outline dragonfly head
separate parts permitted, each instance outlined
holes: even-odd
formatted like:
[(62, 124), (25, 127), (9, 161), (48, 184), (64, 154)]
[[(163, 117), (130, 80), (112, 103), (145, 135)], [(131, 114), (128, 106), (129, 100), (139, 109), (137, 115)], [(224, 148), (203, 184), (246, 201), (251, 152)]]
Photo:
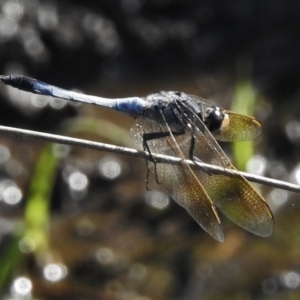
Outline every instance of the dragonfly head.
[(219, 130), (229, 125), (229, 119), (227, 114), (224, 114), (220, 108), (221, 107), (218, 107), (213, 105), (208, 107), (207, 108), (204, 115), (204, 123), (209, 130), (211, 131), (209, 132), (214, 132)]

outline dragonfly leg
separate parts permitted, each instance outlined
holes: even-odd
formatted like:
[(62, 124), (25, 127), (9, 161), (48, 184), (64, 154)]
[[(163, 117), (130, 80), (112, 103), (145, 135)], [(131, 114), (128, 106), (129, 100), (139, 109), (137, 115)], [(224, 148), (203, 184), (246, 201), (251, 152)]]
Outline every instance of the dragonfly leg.
[[(193, 132), (191, 135), (191, 139), (189, 151), (189, 159), (193, 161), (194, 162), (200, 162), (200, 163), (204, 161), (201, 161), (198, 157), (194, 156), (194, 150), (196, 137), (195, 136)], [(207, 173), (207, 174), (211, 176), (212, 174), (211, 172), (204, 167), (201, 167), (201, 169)]]
[[(156, 166), (157, 163), (155, 159), (152, 155), (150, 148), (148, 144), (149, 141), (153, 140), (167, 137), (171, 135), (171, 133), (174, 135), (180, 135), (184, 133), (184, 131), (182, 132), (159, 132), (145, 133), (143, 136), (143, 147), (145, 152), (146, 150), (149, 154), (152, 162), (153, 162), (154, 166), (154, 170), (156, 182), (159, 184), (161, 184), (158, 177)], [(146, 182), (147, 190), (149, 190), (149, 180), (150, 168), (149, 163), (146, 159), (147, 171), (147, 177)]]

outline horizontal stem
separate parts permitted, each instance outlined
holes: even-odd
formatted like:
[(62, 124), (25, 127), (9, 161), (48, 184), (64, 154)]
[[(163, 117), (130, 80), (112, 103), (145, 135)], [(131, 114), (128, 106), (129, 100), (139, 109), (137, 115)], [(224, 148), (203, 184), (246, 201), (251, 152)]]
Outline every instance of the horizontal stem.
[[(153, 153), (151, 158), (147, 152), (140, 151), (130, 148), (117, 146), (108, 144), (81, 139), (46, 133), (4, 126), (0, 126), (0, 132), (9, 135), (19, 138), (28, 138), (48, 141), (60, 144), (65, 144), (73, 146), (78, 146), (93, 149), (99, 151), (106, 151), (138, 158), (142, 159), (146, 159), (151, 161), (153, 157), (158, 162), (173, 164), (181, 164), (183, 159)], [(209, 170), (213, 174), (220, 174), (230, 176), (241, 175), (250, 181), (291, 191), (300, 193), (300, 185), (293, 184), (261, 176), (224, 168), (200, 162), (194, 162), (190, 160), (185, 161), (193, 168)]]

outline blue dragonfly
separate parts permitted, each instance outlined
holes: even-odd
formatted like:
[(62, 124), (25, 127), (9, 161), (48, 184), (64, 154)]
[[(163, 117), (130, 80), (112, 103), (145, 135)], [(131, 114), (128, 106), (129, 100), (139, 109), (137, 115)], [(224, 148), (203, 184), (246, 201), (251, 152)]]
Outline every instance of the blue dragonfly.
[[(171, 197), (180, 205), (185, 208), (200, 226), (214, 238), (220, 242), (224, 241), (223, 229), (218, 211), (219, 210), (235, 223), (246, 230), (259, 236), (267, 237), (272, 233), (274, 222), (272, 213), (264, 199), (250, 184), (242, 175), (212, 175), (204, 169), (194, 170), (184, 161), (185, 157), (196, 162), (202, 162), (233, 170), (235, 169), (219, 145), (216, 140), (230, 142), (248, 140), (257, 137), (261, 131), (261, 126), (257, 120), (252, 117), (239, 114), (220, 108), (202, 98), (175, 91), (162, 92), (142, 97), (117, 98), (111, 99), (88, 95), (59, 88), (37, 80), (22, 76), (0, 76), (0, 81), (6, 84), (24, 91), (32, 93), (107, 107), (129, 115), (136, 120), (130, 131), (133, 142), (137, 148), (148, 152), (152, 158), (152, 162), (147, 162), (148, 170), (150, 169), (154, 172), (157, 182), (162, 184)], [(157, 163), (151, 154), (156, 153), (181, 158), (183, 162), (179, 165), (175, 165), (164, 162)]]

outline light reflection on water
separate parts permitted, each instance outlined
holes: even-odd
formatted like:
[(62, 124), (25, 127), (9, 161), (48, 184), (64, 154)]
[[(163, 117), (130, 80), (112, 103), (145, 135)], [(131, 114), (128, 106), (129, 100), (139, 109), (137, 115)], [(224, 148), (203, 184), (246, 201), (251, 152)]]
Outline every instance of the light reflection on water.
[(147, 273), (147, 269), (146, 268), (143, 264), (139, 263), (135, 263), (130, 266), (129, 273), (130, 278), (137, 280), (140, 280), (144, 279)]
[(122, 170), (120, 161), (114, 157), (110, 156), (106, 156), (102, 158), (99, 163), (98, 168), (100, 175), (101, 175), (107, 179), (112, 180), (116, 179), (117, 178), (121, 175), (121, 172)]
[(11, 232), (13, 228), (13, 225), (11, 221), (5, 218), (1, 218), (0, 216), (0, 236)]
[(263, 175), (266, 169), (267, 163), (267, 161), (265, 157), (260, 155), (254, 155), (248, 162), (246, 168), (247, 172), (258, 175)]
[(292, 174), (290, 180), (293, 182), (297, 182), (295, 183), (300, 184), (300, 164), (297, 164), (292, 172)]
[(10, 153), (9, 149), (5, 146), (4, 145), (0, 145), (0, 164), (2, 164), (6, 162), (10, 159)]
[(64, 108), (68, 103), (68, 101), (56, 98), (50, 98), (50, 99), (49, 103), (51, 108), (58, 110)]
[(69, 176), (68, 181), (69, 186), (71, 190), (80, 192), (81, 191), (85, 191), (88, 185), (89, 181), (86, 175), (83, 173), (79, 171), (75, 171)]
[(17, 160), (13, 159), (11, 156), (10, 150), (4, 145), (1, 145), (0, 143), (0, 165), (3, 165), (4, 170), (8, 173), (7, 174), (13, 177), (17, 176), (21, 174), (23, 170), (23, 166), (22, 163)]
[(280, 275), (280, 281), (282, 285), (290, 289), (295, 289), (299, 287), (300, 285), (300, 277), (299, 273), (292, 271), (288, 271), (286, 272), (282, 272)]
[(287, 180), (288, 172), (286, 167), (282, 162), (278, 161), (272, 161), (269, 163), (268, 170), (269, 176), (272, 178), (284, 180)]
[(66, 277), (67, 273), (68, 273), (67, 268), (66, 266), (62, 264), (57, 264), (53, 263), (45, 266), (43, 270), (43, 274), (45, 279), (52, 282), (56, 282), (61, 280)]
[(285, 204), (289, 197), (290, 193), (287, 191), (280, 189), (275, 188), (269, 193), (268, 197), (268, 201), (266, 202), (270, 203), (270, 206), (271, 204), (273, 209), (273, 206), (275, 210), (281, 206), (282, 206)]
[(278, 288), (278, 284), (276, 280), (274, 279), (267, 279), (263, 281), (262, 285), (262, 289), (264, 293), (269, 295), (274, 294), (275, 294)]
[(73, 198), (74, 199), (79, 200), (83, 198), (87, 193), (89, 183), (89, 179), (86, 174), (82, 173), (72, 166), (68, 166), (64, 168), (62, 173), (64, 181), (66, 182), (69, 188), (70, 193)]
[(0, 181), (0, 200), (1, 200), (7, 204), (11, 205), (15, 205), (19, 203), (22, 199), (23, 195), (22, 191), (19, 189), (14, 181), (6, 179), (7, 180)]
[(34, 240), (30, 238), (26, 237), (23, 237), (19, 242), (19, 247), (20, 251), (27, 254), (33, 252), (36, 248), (36, 244)]
[(114, 252), (109, 248), (103, 247), (98, 250), (97, 250), (96, 254), (96, 258), (98, 262), (104, 265), (110, 264), (114, 262), (115, 258)]
[(23, 195), (21, 190), (16, 186), (11, 186), (7, 188), (3, 191), (3, 201), (7, 204), (11, 205), (15, 205), (19, 203), (22, 199)]
[(22, 1), (8, 1), (4, 3), (2, 7), (2, 11), (5, 17), (6, 17), (11, 20), (17, 21), (21, 19), (23, 17), (24, 13), (24, 6), (22, 5)]
[(300, 139), (300, 122), (294, 120), (286, 124), (285, 129), (287, 136), (291, 142), (298, 142)]
[(40, 5), (38, 6), (37, 15), (37, 19), (39, 24), (43, 29), (48, 30), (55, 28), (58, 24), (58, 16), (56, 6), (45, 3), (46, 4)]
[(68, 145), (58, 144), (54, 143), (53, 145), (52, 143), (52, 149), (53, 155), (59, 158), (63, 158), (67, 157), (70, 152), (70, 146)]
[(147, 191), (145, 195), (145, 200), (146, 204), (154, 208), (162, 210), (167, 208), (169, 206), (170, 200), (168, 195), (163, 192), (155, 190), (151, 190), (153, 191)]
[(11, 295), (17, 300), (27, 300), (32, 299), (31, 295), (32, 287), (32, 283), (30, 279), (26, 277), (17, 277), (13, 282), (11, 288)]
[(14, 159), (10, 159), (6, 164), (5, 166), (5, 170), (9, 176), (13, 177), (17, 177), (17, 176), (21, 175), (24, 170), (24, 168), (23, 164), (19, 161)]
[(49, 102), (49, 98), (44, 96), (37, 95), (33, 94), (35, 95), (31, 96), (31, 102), (32, 106), (37, 107), (35, 108), (40, 108), (40, 109), (45, 107), (47, 106)]

